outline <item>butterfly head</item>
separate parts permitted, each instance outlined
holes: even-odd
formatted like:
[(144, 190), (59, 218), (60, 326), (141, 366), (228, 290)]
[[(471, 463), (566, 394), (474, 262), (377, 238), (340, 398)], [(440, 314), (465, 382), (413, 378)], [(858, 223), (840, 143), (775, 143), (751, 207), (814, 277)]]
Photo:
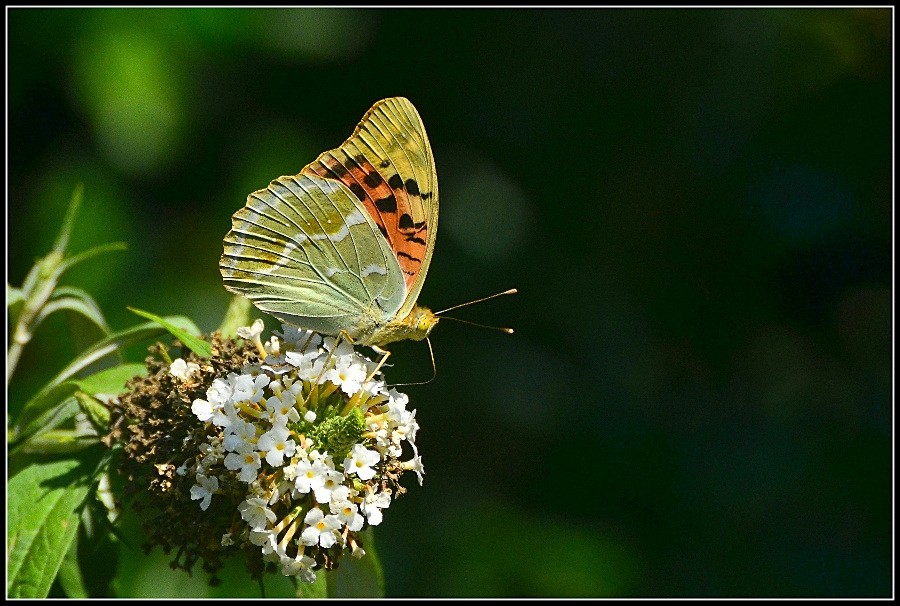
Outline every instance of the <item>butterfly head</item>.
[(441, 319), (427, 308), (416, 305), (412, 311), (409, 317), (413, 319), (411, 323), (413, 330), (409, 338), (413, 340), (420, 341), (428, 337), (431, 331)]

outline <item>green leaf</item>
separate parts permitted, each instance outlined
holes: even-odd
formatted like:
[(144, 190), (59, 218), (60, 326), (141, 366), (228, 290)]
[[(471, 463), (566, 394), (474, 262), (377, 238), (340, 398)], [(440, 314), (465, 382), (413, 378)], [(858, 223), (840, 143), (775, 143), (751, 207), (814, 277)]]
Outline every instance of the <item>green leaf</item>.
[[(78, 287), (66, 286), (59, 286), (53, 292), (51, 296), (51, 300), (45, 307), (56, 304), (59, 300), (72, 301), (78, 301), (72, 306), (66, 306), (64, 307), (80, 313), (92, 321), (103, 331), (104, 335), (108, 335), (111, 331), (107, 323), (99, 306), (89, 293)], [(42, 311), (42, 317), (50, 314)]]
[(51, 429), (42, 432), (15, 447), (10, 453), (11, 459), (17, 464), (27, 464), (28, 460), (23, 460), (24, 455), (35, 455), (39, 456), (73, 454), (100, 443), (100, 436), (95, 433), (86, 433), (82, 430), (62, 429)]
[(134, 308), (128, 307), (129, 310), (136, 314), (154, 321), (167, 329), (170, 333), (181, 341), (188, 348), (202, 358), (209, 358), (212, 354), (212, 346), (207, 342), (190, 334), (186, 331), (175, 326), (165, 320), (165, 319), (148, 312)]
[[(30, 427), (31, 423), (41, 420), (46, 411), (74, 394), (74, 389), (80, 388), (79, 382), (74, 380), (68, 388), (63, 386), (66, 380), (96, 361), (132, 343), (164, 334), (165, 330), (154, 323), (145, 323), (113, 334), (97, 343), (73, 361), (30, 400), (24, 406), (17, 421), (14, 436), (18, 440), (28, 437), (41, 429), (41, 425)], [(117, 387), (117, 381), (135, 369), (135, 365), (124, 365), (103, 371), (94, 376), (104, 378), (97, 380), (105, 382), (102, 390), (88, 382), (82, 390), (88, 393), (116, 393), (120, 391)], [(186, 326), (194, 326), (190, 319), (179, 316), (168, 317), (169, 322), (178, 322)], [(121, 380), (124, 388), (124, 382), (128, 377)], [(110, 391), (104, 391), (109, 387), (113, 387)], [(25, 432), (27, 425), (30, 431)], [(106, 376), (101, 373), (111, 373)]]
[(98, 255), (106, 252), (110, 252), (118, 250), (122, 251), (127, 250), (127, 244), (123, 242), (114, 242), (97, 246), (73, 256), (60, 263), (57, 269), (57, 277), (79, 263)]
[(316, 581), (311, 584), (293, 579), (296, 584), (296, 598), (319, 599), (328, 598), (328, 585), (327, 576), (323, 570), (317, 573)]
[(101, 401), (86, 393), (79, 391), (74, 394), (82, 411), (85, 413), (94, 429), (98, 434), (103, 434), (108, 430), (109, 426), (110, 410)]
[(32, 325), (32, 331), (47, 317), (54, 312), (66, 309), (80, 314), (86, 317), (103, 330), (104, 334), (109, 334), (104, 319), (99, 309), (93, 308), (82, 300), (72, 297), (63, 297), (58, 299), (52, 300), (42, 307), (40, 312)]
[(130, 363), (101, 371), (85, 378), (74, 380), (80, 390), (90, 395), (105, 394), (119, 394), (125, 391), (126, 383), (137, 375), (143, 376), (147, 372), (144, 364)]
[(14, 427), (10, 442), (17, 442), (26, 440), (40, 432), (58, 426), (75, 415), (79, 410), (78, 404), (74, 397), (79, 385), (73, 382), (65, 382), (43, 390), (29, 401), (22, 410)]
[[(148, 339), (153, 339), (167, 332), (157, 324), (151, 322), (138, 325), (112, 334), (95, 344), (91, 348), (84, 352), (57, 375), (44, 389), (48, 389), (64, 381), (99, 359), (133, 343)], [(199, 331), (190, 319), (183, 316), (169, 316), (164, 319), (172, 324), (179, 323), (187, 329)]]
[(15, 330), (21, 313), (24, 308), (26, 300), (22, 289), (13, 287), (7, 283), (7, 299), (8, 325), (11, 331)]
[(94, 465), (74, 459), (64, 459), (31, 464), (9, 479), (7, 486), (7, 596), (15, 598), (45, 598), (67, 552), (77, 535), (79, 518), (78, 510), (89, 493)]
[(362, 533), (362, 543), (366, 553), (362, 558), (344, 557), (337, 569), (326, 573), (328, 580), (328, 597), (384, 597), (384, 582), (383, 571), (378, 557), (375, 551), (373, 528), (369, 528)]
[(66, 554), (59, 570), (58, 577), (63, 590), (68, 598), (79, 599), (85, 599), (89, 597), (84, 582), (77, 556), (78, 541), (76, 537)]
[(62, 257), (68, 244), (68, 241), (71, 234), (76, 216), (82, 202), (84, 188), (82, 183), (78, 183), (75, 188), (59, 233), (53, 245), (53, 250), (58, 252)]
[(9, 284), (7, 284), (7, 307), (9, 308), (18, 303), (24, 303), (25, 298), (21, 289), (13, 287)]
[(42, 264), (39, 259), (32, 267), (26, 277), (21, 288), (23, 297), (27, 300), (35, 290), (41, 278), (41, 273)]
[[(77, 402), (73, 397), (78, 389), (91, 395), (104, 394), (118, 394), (124, 392), (126, 382), (135, 376), (144, 374), (146, 370), (142, 364), (126, 364), (99, 372), (86, 378), (64, 382), (44, 389), (26, 403), (16, 423), (12, 441), (26, 440), (42, 431), (58, 426), (78, 412)], [(74, 401), (76, 406), (72, 407), (70, 400)]]

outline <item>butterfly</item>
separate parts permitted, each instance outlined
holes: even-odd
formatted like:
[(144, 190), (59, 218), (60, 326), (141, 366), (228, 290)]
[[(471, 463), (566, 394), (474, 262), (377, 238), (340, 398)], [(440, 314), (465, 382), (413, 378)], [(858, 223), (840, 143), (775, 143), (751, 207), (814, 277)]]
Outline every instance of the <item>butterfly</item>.
[(227, 290), (249, 298), (257, 308), (289, 324), (334, 337), (344, 333), (355, 343), (376, 348), (402, 339), (424, 340), (441, 318), (416, 303), (432, 258), (438, 220), (438, 188), (432, 151), (420, 116), (410, 101), (399, 96), (378, 101), (364, 116), (352, 134), (339, 148), (324, 152), (295, 176), (283, 176), (248, 196), (246, 205), (232, 216), (232, 227), (224, 239), (224, 251), (219, 266)]

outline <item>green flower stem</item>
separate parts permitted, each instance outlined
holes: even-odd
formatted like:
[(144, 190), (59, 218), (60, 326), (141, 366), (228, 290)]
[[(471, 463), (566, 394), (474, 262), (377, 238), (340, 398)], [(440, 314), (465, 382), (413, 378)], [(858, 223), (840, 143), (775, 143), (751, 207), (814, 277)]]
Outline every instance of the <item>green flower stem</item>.
[(60, 274), (60, 266), (63, 260), (62, 253), (54, 250), (41, 260), (35, 268), (38, 272), (35, 287), (29, 292), (24, 292), (26, 299), (23, 308), (16, 325), (8, 352), (7, 371), (7, 384), (9, 384), (24, 347), (32, 338), (35, 321), (41, 310), (46, 304), (56, 287)]

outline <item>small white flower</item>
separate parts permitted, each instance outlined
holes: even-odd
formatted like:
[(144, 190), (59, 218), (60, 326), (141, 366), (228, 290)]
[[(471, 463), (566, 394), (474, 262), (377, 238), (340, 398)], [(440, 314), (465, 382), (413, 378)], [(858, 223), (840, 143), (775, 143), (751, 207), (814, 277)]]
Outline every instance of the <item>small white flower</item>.
[(380, 524), (383, 518), (381, 510), (389, 507), (391, 501), (390, 496), (391, 495), (384, 491), (377, 493), (371, 492), (367, 493), (365, 498), (361, 506), (361, 510), (365, 515), (369, 524), (374, 526)]
[(249, 541), (254, 545), (262, 547), (264, 555), (271, 553), (277, 548), (277, 535), (274, 530), (268, 529), (259, 530), (251, 529), (249, 536)]
[(224, 464), (227, 469), (232, 470), (241, 469), (239, 477), (241, 481), (249, 483), (256, 479), (257, 471), (261, 466), (259, 453), (254, 450), (252, 444), (243, 443), (236, 451), (229, 454), (225, 457)]
[(264, 395), (263, 390), (270, 383), (270, 378), (264, 374), (260, 374), (255, 377), (251, 375), (236, 375), (233, 381), (234, 390), (232, 394), (232, 399), (236, 402), (244, 402), (257, 403), (261, 401)]
[(308, 330), (286, 324), (282, 324), (282, 332), (274, 331), (274, 333), (282, 338), (282, 340), (291, 345), (297, 352), (301, 348), (307, 345), (307, 349), (317, 349), (322, 340), (321, 336)]
[(268, 355), (266, 359), (268, 361), (269, 357), (275, 358), (280, 357), (281, 353), (280, 341), (279, 341), (278, 337), (273, 335), (264, 345), (264, 348)]
[(418, 477), (420, 487), (423, 483), (424, 469), (421, 456), (417, 454), (412, 459), (401, 464), (401, 468), (405, 470), (411, 470), (415, 472)]
[(314, 422), (317, 417), (316, 413), (312, 410), (309, 410), (304, 414), (303, 418), (306, 422), (310, 423)]
[(232, 537), (232, 533), (224, 533), (221, 540), (221, 545), (224, 546), (230, 546), (234, 544), (234, 541)]
[(364, 365), (356, 363), (351, 355), (345, 355), (339, 357), (336, 362), (334, 368), (330, 369), (323, 375), (323, 379), (331, 382), (340, 387), (342, 391), (348, 395), (353, 395), (361, 390), (367, 376), (367, 371)]
[(284, 425), (277, 424), (259, 438), (257, 448), (261, 451), (266, 452), (266, 460), (268, 464), (274, 467), (280, 467), (283, 463), (285, 455), (289, 460), (293, 455), (296, 448), (296, 443), (290, 438), (290, 430)]
[(308, 572), (312, 574), (315, 581), (315, 576), (310, 569), (315, 564), (315, 560), (309, 556), (298, 554), (295, 559), (284, 555), (280, 558), (280, 562), (282, 569), (282, 574), (286, 576), (292, 576)]
[(349, 530), (354, 532), (360, 530), (364, 523), (364, 517), (358, 513), (357, 505), (348, 500), (344, 499), (339, 501), (332, 501), (329, 506), (330, 509), (338, 519), (349, 527)]
[(340, 484), (344, 479), (344, 474), (329, 467), (322, 477), (323, 481), (320, 485), (314, 488), (315, 499), (319, 503), (328, 503), (332, 497), (332, 493)]
[(380, 454), (374, 450), (369, 450), (358, 443), (354, 445), (349, 457), (345, 458), (343, 464), (344, 469), (347, 474), (356, 473), (359, 479), (363, 481), (367, 481), (375, 476), (375, 470), (371, 467), (380, 461)]
[(334, 356), (337, 357), (354, 354), (353, 346), (347, 340), (342, 339), (335, 350), (334, 346), (337, 339), (336, 337), (325, 337), (323, 340), (323, 346), (326, 351), (334, 351)]
[(172, 363), (170, 367), (170, 374), (181, 380), (186, 382), (194, 375), (199, 374), (200, 370), (199, 364), (192, 362), (186, 362), (181, 358), (177, 358)]
[[(296, 375), (300, 379), (313, 382), (317, 380), (324, 370), (327, 354), (317, 354), (297, 365)], [(289, 354), (286, 358), (288, 362), (293, 364), (296, 358), (292, 359)]]
[(260, 319), (256, 319), (251, 327), (241, 327), (237, 329), (237, 335), (241, 338), (253, 342), (260, 339), (261, 334), (264, 329), (264, 322)]
[(199, 484), (192, 486), (190, 491), (191, 499), (194, 500), (202, 499), (200, 503), (201, 510), (205, 510), (209, 507), (213, 493), (218, 490), (219, 486), (218, 478), (214, 476), (207, 477), (201, 474), (197, 474), (196, 479)]
[(405, 439), (411, 443), (414, 443), (416, 433), (419, 427), (417, 422), (415, 420), (416, 411), (408, 411), (404, 410), (401, 414), (397, 425), (394, 430), (397, 435), (397, 441)]
[(296, 397), (289, 389), (281, 392), (280, 397), (276, 396), (272, 396), (266, 400), (266, 406), (268, 417), (273, 424), (281, 423), (286, 425), (289, 421), (297, 423), (300, 419), (299, 413), (295, 407), (296, 401)]
[(260, 531), (265, 529), (268, 523), (274, 523), (276, 520), (276, 514), (267, 507), (264, 499), (252, 497), (241, 503), (238, 507), (242, 517), (250, 526), (252, 530)]
[(322, 510), (317, 507), (310, 510), (306, 515), (304, 521), (308, 525), (301, 534), (300, 542), (310, 546), (318, 544), (325, 548), (330, 547), (335, 544), (337, 540), (336, 531), (340, 528), (341, 524), (340, 520), (334, 515), (325, 515)]
[(194, 415), (201, 421), (205, 422), (212, 419), (214, 411), (213, 404), (207, 400), (195, 399), (191, 408)]
[(215, 409), (220, 409), (225, 403), (231, 399), (233, 390), (231, 384), (227, 381), (221, 378), (217, 378), (213, 382), (210, 388), (207, 389), (207, 399), (214, 410)]
[(296, 476), (295, 483), (295, 489), (298, 493), (305, 494), (323, 485), (325, 480), (324, 476), (329, 470), (323, 461), (319, 460), (299, 460), (295, 467), (295, 472)]
[(225, 428), (223, 444), (226, 451), (232, 452), (236, 450), (244, 444), (252, 444), (251, 440), (256, 439), (256, 425), (243, 419), (239, 419)]

